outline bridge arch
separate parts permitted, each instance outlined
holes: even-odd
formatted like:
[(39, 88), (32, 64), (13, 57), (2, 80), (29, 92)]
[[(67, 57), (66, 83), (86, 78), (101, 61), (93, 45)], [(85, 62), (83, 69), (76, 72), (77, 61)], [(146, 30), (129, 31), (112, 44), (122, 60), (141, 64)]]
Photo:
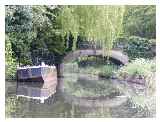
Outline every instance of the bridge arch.
[[(79, 57), (92, 56), (102, 56), (103, 54), (103, 52), (100, 48), (99, 50), (93, 49), (87, 49), (83, 50), (78, 50), (68, 53), (63, 59), (61, 64), (60, 65), (60, 76), (63, 76), (63, 73), (64, 63), (67, 62), (75, 60)], [(110, 53), (109, 57), (120, 62), (121, 64), (126, 65), (128, 62), (128, 56), (123, 53), (120, 51), (115, 50), (111, 50)]]

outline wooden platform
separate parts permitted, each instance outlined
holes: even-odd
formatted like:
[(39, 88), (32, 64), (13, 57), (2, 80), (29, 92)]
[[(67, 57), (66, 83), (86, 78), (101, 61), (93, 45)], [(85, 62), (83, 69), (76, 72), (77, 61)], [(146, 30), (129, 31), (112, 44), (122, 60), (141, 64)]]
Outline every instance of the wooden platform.
[(20, 96), (28, 98), (37, 99), (39, 99), (43, 101), (52, 95), (56, 92), (57, 82), (57, 71), (55, 67), (54, 66), (50, 66), (46, 65), (44, 66), (31, 66), (21, 67), (17, 69), (17, 88), (16, 93), (18, 97)]

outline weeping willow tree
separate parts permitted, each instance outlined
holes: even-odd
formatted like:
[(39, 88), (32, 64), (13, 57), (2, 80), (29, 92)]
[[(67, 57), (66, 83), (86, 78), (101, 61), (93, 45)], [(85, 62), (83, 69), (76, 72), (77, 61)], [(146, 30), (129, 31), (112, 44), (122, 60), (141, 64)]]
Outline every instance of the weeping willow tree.
[(121, 34), (122, 30), (122, 24), (123, 16), (125, 9), (125, 7), (123, 6), (102, 6), (98, 5), (100, 6), (63, 6), (62, 9), (60, 16), (56, 19), (61, 22), (61, 26), (62, 30), (61, 31), (63, 36), (66, 35), (70, 35), (67, 33), (72, 33), (74, 37), (74, 44), (73, 48), (75, 49), (75, 43), (77, 39), (78, 34), (79, 35), (87, 38), (88, 41), (96, 41), (101, 43), (104, 55), (108, 54), (109, 50), (112, 48), (112, 44), (114, 39)]

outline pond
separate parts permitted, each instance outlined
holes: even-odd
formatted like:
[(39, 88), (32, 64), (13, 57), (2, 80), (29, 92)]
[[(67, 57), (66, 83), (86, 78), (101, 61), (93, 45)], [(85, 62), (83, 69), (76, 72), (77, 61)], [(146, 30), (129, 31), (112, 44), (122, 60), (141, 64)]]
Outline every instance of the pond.
[[(38, 100), (30, 99), (22, 97), (16, 97), (16, 90), (17, 86), (16, 81), (6, 81), (6, 117), (23, 117), (42, 118), (40, 117), (47, 118), (57, 118), (68, 117), (66, 118), (77, 117), (79, 118), (84, 117), (116, 117), (120, 118), (127, 117), (154, 117), (156, 113), (152, 113), (146, 109), (134, 105), (131, 99), (131, 96), (136, 94), (136, 90), (127, 83), (122, 81), (118, 81), (117, 79), (113, 78), (107, 78), (99, 77), (98, 75), (104, 68), (108, 68), (114, 70), (119, 67), (114, 67), (102, 66), (94, 67), (90, 65), (89, 67), (85, 65), (85, 67), (74, 64), (76, 63), (66, 64), (64, 70), (64, 77), (58, 78), (59, 83), (57, 87), (57, 92), (42, 103)], [(105, 73), (109, 73), (112, 71), (105, 71)], [(143, 88), (141, 90), (143, 93)]]
[[(99, 99), (96, 103), (98, 104), (91, 104), (91, 99), (89, 100), (80, 100), (73, 97), (67, 95), (64, 88), (64, 91), (59, 91), (54, 95), (53, 95), (43, 103), (40, 103), (40, 101), (36, 100), (19, 97), (18, 99), (16, 96), (16, 82), (12, 82), (8, 81), (6, 83), (6, 117), (49, 117), (53, 118), (62, 117), (149, 117), (150, 115), (145, 110), (134, 107), (129, 99), (124, 98), (117, 103), (116, 102), (118, 101), (113, 100), (110, 101), (106, 100), (106, 107), (104, 101)], [(109, 82), (109, 86), (116, 85), (113, 83)], [(75, 74), (71, 74), (74, 75), (75, 78)], [(115, 95), (114, 93), (113, 98)], [(111, 87), (114, 88), (116, 87)]]

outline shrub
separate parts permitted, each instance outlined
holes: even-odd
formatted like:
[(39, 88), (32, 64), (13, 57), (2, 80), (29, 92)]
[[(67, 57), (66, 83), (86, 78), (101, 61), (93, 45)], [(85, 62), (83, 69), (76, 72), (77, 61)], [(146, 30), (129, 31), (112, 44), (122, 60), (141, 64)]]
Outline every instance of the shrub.
[(123, 67), (119, 70), (119, 73), (130, 75), (134, 75), (138, 74), (136, 75), (148, 76), (148, 74), (149, 74), (154, 71), (155, 71), (155, 65), (154, 61), (151, 61), (146, 59), (140, 58), (141, 59), (136, 59), (132, 61), (132, 62), (127, 65)]
[(5, 71), (6, 77), (7, 78), (15, 78), (16, 68), (16, 61), (14, 57), (13, 56), (13, 52), (11, 47), (11, 43), (9, 39), (6, 37), (6, 41), (5, 45), (6, 43), (5, 50), (5, 61), (6, 71), (5, 69), (6, 73)]
[(151, 51), (153, 43), (154, 43), (156, 42), (152, 40), (152, 41), (147, 39), (134, 36), (130, 36), (132, 37), (129, 37), (128, 46), (123, 50), (126, 52), (127, 52), (129, 57), (133, 59), (134, 58), (151, 58), (155, 56), (154, 54), (155, 53)]
[(139, 59), (133, 60), (132, 62), (125, 66), (119, 69), (121, 70), (118, 70), (117, 75), (120, 79), (124, 79), (129, 76), (137, 76), (145, 80), (146, 93), (147, 92), (149, 93), (147, 94), (152, 93), (155, 91), (155, 75), (156, 69), (155, 60), (149, 60), (141, 58)]
[(156, 40), (155, 39), (151, 39), (149, 40), (145, 38), (143, 38), (136, 36), (132, 36), (128, 37), (121, 37), (115, 40), (117, 41), (114, 42), (114, 46), (112, 47), (120, 49), (127, 53), (130, 59), (141, 58), (146, 58), (153, 59), (151, 58), (155, 57), (156, 53), (155, 55), (156, 52), (155, 49), (156, 44)]
[(109, 64), (111, 65), (107, 65), (103, 66), (99, 73), (100, 78), (101, 77), (110, 78), (113, 76), (115, 69), (117, 69), (117, 66), (113, 65)]

